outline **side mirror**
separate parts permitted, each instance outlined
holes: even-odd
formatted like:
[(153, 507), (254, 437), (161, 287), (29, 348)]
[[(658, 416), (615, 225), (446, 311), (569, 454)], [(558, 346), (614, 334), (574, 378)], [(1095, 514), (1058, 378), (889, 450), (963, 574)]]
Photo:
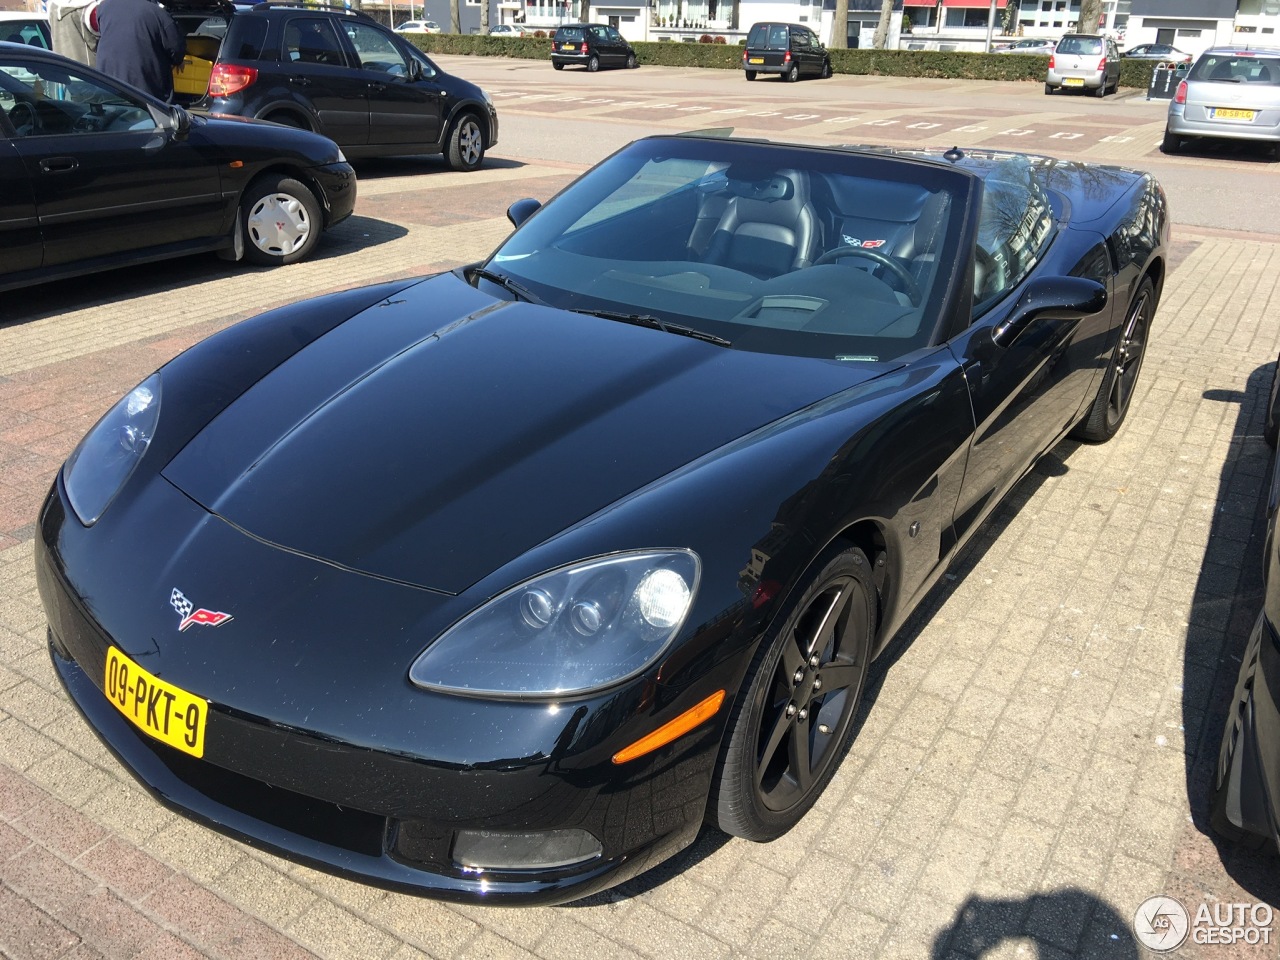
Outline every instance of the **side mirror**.
[(166, 110), (162, 113), (159, 119), (159, 125), (165, 130), (170, 133), (173, 139), (180, 141), (185, 140), (189, 134), (191, 126), (191, 117), (183, 107), (175, 105), (168, 105)]
[(512, 202), (507, 211), (507, 217), (514, 227), (519, 227), (542, 206), (537, 199), (525, 198)]
[(408, 63), (408, 76), (410, 81), (417, 81), (423, 79), (423, 67), (420, 61), (414, 58), (409, 58)]
[(1029, 283), (1006, 320), (993, 331), (992, 339), (1001, 348), (1008, 348), (1033, 321), (1041, 319), (1064, 320), (1078, 320), (1098, 313), (1105, 308), (1108, 298), (1106, 287), (1096, 281), (1077, 277), (1048, 277), (1035, 280)]

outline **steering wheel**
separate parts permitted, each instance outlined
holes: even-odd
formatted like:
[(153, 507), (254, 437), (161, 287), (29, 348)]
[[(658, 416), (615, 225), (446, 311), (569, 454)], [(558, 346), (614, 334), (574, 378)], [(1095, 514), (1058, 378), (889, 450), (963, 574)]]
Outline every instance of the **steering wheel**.
[(891, 275), (899, 281), (903, 291), (910, 300), (913, 306), (918, 306), (923, 298), (923, 294), (914, 277), (895, 259), (874, 249), (849, 245), (837, 247), (821, 256), (811, 265), (815, 266), (829, 264), (848, 257), (864, 257), (886, 268)]
[(16, 129), (19, 136), (25, 136), (39, 131), (41, 126), (38, 114), (33, 105), (20, 100), (11, 107), (8, 114), (10, 121)]

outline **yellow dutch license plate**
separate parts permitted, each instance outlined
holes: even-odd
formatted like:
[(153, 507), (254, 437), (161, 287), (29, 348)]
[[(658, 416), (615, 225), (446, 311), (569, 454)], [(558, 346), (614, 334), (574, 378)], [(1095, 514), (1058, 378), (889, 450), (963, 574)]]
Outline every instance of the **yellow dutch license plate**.
[(572, 52), (576, 51), (577, 48), (575, 44), (562, 44), (562, 51)]
[(1255, 116), (1255, 111), (1251, 110), (1230, 108), (1213, 108), (1212, 113), (1212, 118), (1217, 119), (1243, 120), (1252, 121)]
[(162, 680), (135, 663), (112, 645), (108, 650), (105, 664), (104, 689), (110, 702), (134, 725), (153, 738), (196, 757), (203, 757), (208, 702)]
[(763, 64), (765, 59), (761, 58), (750, 58), (748, 63), (755, 64)]
[(1080, 78), (1064, 78), (1063, 85), (1072, 87), (1083, 86), (1085, 82)]

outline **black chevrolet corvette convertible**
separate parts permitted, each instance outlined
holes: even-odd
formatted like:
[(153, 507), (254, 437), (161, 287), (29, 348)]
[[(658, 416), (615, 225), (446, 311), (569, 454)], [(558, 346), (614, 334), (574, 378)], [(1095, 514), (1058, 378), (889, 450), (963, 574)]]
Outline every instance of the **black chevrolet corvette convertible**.
[(163, 366), (108, 412), (68, 459), (40, 513), (38, 572), (55, 668), (90, 725), (160, 801), (233, 837), (346, 876), (442, 898), (512, 904), (570, 901), (624, 880), (690, 844), (704, 822), (757, 842), (781, 836), (815, 803), (846, 752), (868, 666), (1005, 493), (1064, 436), (1103, 442), (1119, 429), (1130, 405), (1165, 273), (1168, 210), (1161, 187), (1146, 174), (1015, 154), (795, 146), (708, 136), (658, 136), (633, 143), (594, 167), (544, 207), (522, 199), (508, 213), (518, 229), (485, 261), (438, 275), (356, 289), (278, 309), (217, 334)]

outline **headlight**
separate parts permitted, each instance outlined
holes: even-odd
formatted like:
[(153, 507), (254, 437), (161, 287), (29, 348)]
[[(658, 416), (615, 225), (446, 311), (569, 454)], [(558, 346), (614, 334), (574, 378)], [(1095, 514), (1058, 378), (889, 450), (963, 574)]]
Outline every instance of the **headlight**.
[(337, 152), (337, 162), (342, 163), (346, 163), (347, 159), (340, 147)]
[(123, 486), (144, 455), (154, 435), (160, 409), (161, 383), (159, 374), (153, 374), (108, 411), (81, 441), (65, 464), (63, 474), (65, 488), (73, 511), (86, 527), (97, 521)]
[(410, 667), (410, 681), (427, 689), (480, 696), (538, 698), (578, 694), (612, 685), (639, 673), (663, 655), (685, 620), (698, 586), (700, 560), (689, 550), (664, 550), (627, 553), (578, 563), (543, 574), (503, 593), (446, 630)]

